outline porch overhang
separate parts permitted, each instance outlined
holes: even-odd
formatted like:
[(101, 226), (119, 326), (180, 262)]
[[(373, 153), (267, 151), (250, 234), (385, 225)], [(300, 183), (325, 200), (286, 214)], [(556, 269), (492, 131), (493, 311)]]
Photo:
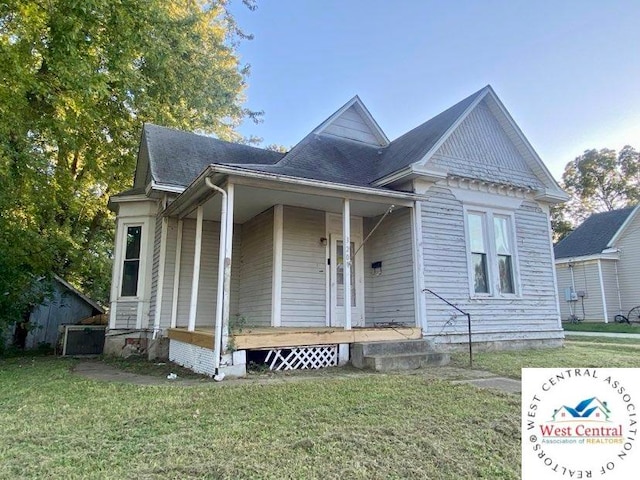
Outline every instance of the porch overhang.
[(261, 172), (235, 167), (216, 165), (210, 165), (162, 212), (162, 216), (173, 216), (184, 218), (192, 215), (195, 208), (206, 203), (205, 210), (205, 218), (215, 220), (220, 204), (215, 191), (206, 185), (207, 178), (220, 187), (232, 182), (237, 187), (234, 217), (237, 223), (242, 223), (275, 204), (281, 204), (321, 210), (334, 213), (342, 213), (342, 200), (346, 198), (351, 200), (352, 215), (368, 217), (385, 213), (390, 204), (407, 207), (413, 207), (414, 203), (423, 197), (412, 193), (394, 191), (380, 188), (364, 187), (320, 181)]

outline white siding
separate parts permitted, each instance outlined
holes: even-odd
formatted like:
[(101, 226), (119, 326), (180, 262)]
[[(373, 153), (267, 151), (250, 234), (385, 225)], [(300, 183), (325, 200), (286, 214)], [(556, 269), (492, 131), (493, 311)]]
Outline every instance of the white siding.
[[(597, 260), (585, 262), (577, 262), (573, 264), (573, 279), (576, 293), (582, 292), (586, 293), (583, 300), (580, 296), (573, 304), (575, 315), (586, 321), (591, 321), (604, 322), (604, 314)], [(562, 264), (556, 268), (559, 273), (558, 286), (560, 298), (562, 318), (566, 320), (570, 314), (569, 305), (565, 298), (565, 290), (572, 286), (571, 270), (567, 264)]]
[(160, 253), (162, 230), (162, 217), (158, 214), (155, 219), (153, 247), (153, 256), (151, 274), (152, 275), (151, 282), (151, 290), (149, 314), (149, 325), (153, 325), (156, 308), (157, 297), (156, 297), (158, 285), (159, 277)]
[(325, 222), (325, 213), (321, 211), (285, 206), (283, 213), (284, 220), (283, 231), (282, 305), (282, 326), (326, 326), (326, 248), (320, 244), (320, 238), (326, 237)]
[(538, 187), (543, 186), (537, 178), (493, 114), (483, 101), (472, 111), (438, 150), (429, 162), (433, 165), (444, 169), (450, 174), (496, 182)]
[[(430, 198), (422, 204), (424, 247), (424, 262), (425, 286), (472, 315), (473, 331), (477, 333), (499, 333), (501, 340), (533, 338), (536, 332), (558, 330), (551, 247), (548, 238), (548, 217), (534, 202), (526, 201), (515, 212), (516, 244), (519, 264), (521, 297), (493, 297), (484, 299), (470, 298), (464, 229), (463, 206), (447, 188), (435, 187), (428, 194)], [(436, 298), (427, 293), (427, 330), (429, 335), (441, 335), (466, 332), (466, 319)], [(450, 325), (445, 324), (451, 319)]]
[(358, 112), (353, 105), (334, 120), (331, 124), (325, 128), (324, 133), (340, 137), (375, 145), (379, 145), (379, 142), (369, 126)]
[(115, 329), (136, 329), (136, 322), (138, 311), (138, 301), (122, 301), (122, 300), (117, 303), (116, 314), (116, 320)]
[(556, 265), (556, 270), (560, 311), (560, 315), (563, 320), (568, 319), (571, 312), (569, 302), (566, 301), (565, 291), (572, 286), (571, 272), (567, 265), (568, 264)]
[(245, 317), (247, 325), (271, 326), (272, 286), (273, 264), (273, 207), (243, 224), (240, 261), (239, 302), (239, 314)]
[(628, 227), (625, 232), (617, 242), (616, 246), (619, 250), (619, 256), (620, 260), (618, 265), (620, 286), (622, 301), (622, 307), (625, 314), (634, 306), (640, 305), (640, 215), (636, 215), (634, 220)]
[[(386, 217), (364, 246), (364, 267), (366, 307), (365, 322), (366, 326), (372, 326), (377, 322), (397, 322), (415, 326), (415, 312), (413, 278), (413, 257), (411, 223), (411, 211), (407, 207), (394, 212)], [(364, 219), (364, 232), (365, 238), (378, 221), (380, 217)], [(377, 261), (382, 261), (382, 274), (378, 276), (371, 275), (371, 264)]]
[(607, 305), (608, 321), (613, 323), (615, 315), (621, 313), (620, 302), (620, 298), (617, 285), (616, 264), (617, 260), (601, 260), (601, 264), (605, 296)]
[(177, 243), (177, 218), (168, 218), (166, 244), (165, 256), (166, 254), (165, 263), (164, 282), (163, 286), (161, 312), (160, 323), (160, 328), (166, 328), (170, 327), (171, 316), (173, 296), (173, 292), (175, 268), (175, 259)]

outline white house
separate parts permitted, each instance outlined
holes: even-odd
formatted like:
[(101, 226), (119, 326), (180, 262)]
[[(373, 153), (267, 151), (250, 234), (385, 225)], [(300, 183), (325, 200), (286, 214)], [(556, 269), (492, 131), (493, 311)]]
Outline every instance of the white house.
[(127, 343), (148, 349), (151, 356), (168, 354), (171, 359), (202, 372), (243, 374), (247, 356), (262, 355), (286, 365), (312, 366), (347, 360), (352, 343), (426, 338), (440, 344), (464, 344), (467, 340), (466, 317), (424, 290), (429, 289), (471, 314), (474, 342), (504, 346), (558, 345), (563, 341), (553, 263), (548, 207), (567, 198), (489, 85), (391, 142), (356, 95), (285, 154), (151, 125), (143, 129), (133, 189), (110, 198), (118, 219), (107, 350), (116, 353)]
[[(556, 268), (562, 318), (567, 319), (572, 314), (585, 321), (610, 322), (619, 314), (627, 316), (630, 310), (640, 304), (640, 205), (608, 212), (593, 214), (576, 229), (554, 247)], [(640, 311), (638, 308), (635, 319), (637, 322)]]

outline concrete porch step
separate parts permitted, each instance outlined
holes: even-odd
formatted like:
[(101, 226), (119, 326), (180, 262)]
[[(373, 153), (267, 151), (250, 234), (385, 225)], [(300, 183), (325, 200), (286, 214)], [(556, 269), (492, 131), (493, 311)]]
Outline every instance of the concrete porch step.
[(449, 354), (432, 352), (433, 353), (417, 353), (395, 354), (365, 356), (363, 359), (363, 368), (383, 372), (401, 370), (412, 370), (427, 367), (443, 366), (448, 364), (450, 359)]
[(437, 351), (432, 341), (423, 339), (411, 340), (379, 342), (362, 342), (352, 344), (350, 353), (351, 361), (354, 367), (364, 369), (372, 369), (377, 371), (408, 370), (431, 366), (439, 366), (448, 364), (449, 360), (448, 354)]

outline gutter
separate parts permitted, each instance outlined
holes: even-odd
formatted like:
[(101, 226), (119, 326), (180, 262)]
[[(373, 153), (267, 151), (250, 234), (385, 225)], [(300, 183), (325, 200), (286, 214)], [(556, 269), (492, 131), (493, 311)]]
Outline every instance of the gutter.
[(231, 264), (230, 259), (226, 258), (226, 232), (228, 209), (228, 197), (226, 191), (213, 183), (209, 177), (205, 177), (205, 183), (207, 187), (216, 191), (222, 195), (220, 228), (218, 282), (217, 289), (215, 322), (214, 339), (214, 380), (220, 381), (224, 378), (224, 374), (219, 372), (221, 353), (222, 330), (223, 314), (223, 300), (225, 295), (228, 296), (230, 292), (230, 272)]

